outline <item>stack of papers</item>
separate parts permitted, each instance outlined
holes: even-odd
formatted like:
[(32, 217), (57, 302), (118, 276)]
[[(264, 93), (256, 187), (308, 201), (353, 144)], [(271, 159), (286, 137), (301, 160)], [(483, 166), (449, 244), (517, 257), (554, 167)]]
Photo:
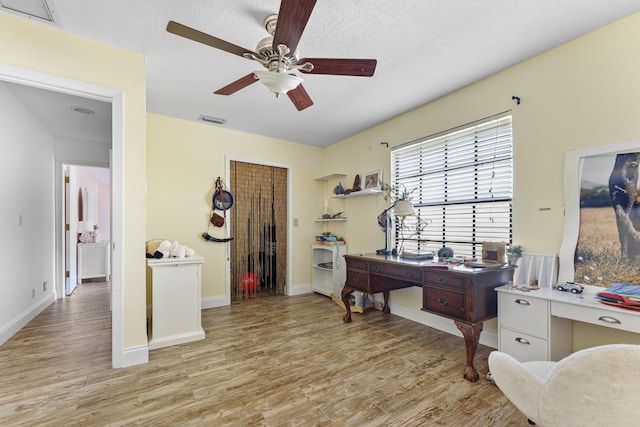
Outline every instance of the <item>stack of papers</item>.
[(615, 283), (604, 291), (597, 294), (597, 296), (601, 303), (612, 306), (638, 311), (640, 311), (640, 286), (636, 285)]

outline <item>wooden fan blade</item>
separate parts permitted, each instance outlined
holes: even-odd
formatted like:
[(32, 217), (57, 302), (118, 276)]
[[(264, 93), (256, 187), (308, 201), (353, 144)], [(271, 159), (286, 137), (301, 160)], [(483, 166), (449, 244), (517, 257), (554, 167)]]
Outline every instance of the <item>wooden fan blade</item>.
[(258, 80), (254, 74), (251, 73), (241, 78), (214, 92), (214, 94), (223, 95), (230, 95), (254, 83)]
[(313, 102), (308, 94), (304, 88), (302, 84), (300, 84), (294, 89), (290, 90), (287, 94), (290, 99), (296, 107), (299, 112), (313, 105)]
[(309, 72), (302, 69), (298, 70), (304, 73), (315, 74), (344, 75), (349, 76), (361, 76), (370, 77), (374, 74), (377, 63), (377, 60), (373, 59), (348, 59), (326, 58), (303, 58), (298, 61), (298, 64), (310, 63), (314, 66), (313, 70)]
[(243, 57), (244, 53), (250, 53), (259, 56), (251, 50), (238, 46), (226, 41), (202, 32), (174, 21), (169, 21), (167, 25), (166, 30), (171, 33), (221, 50)]
[(282, 0), (279, 11), (277, 21), (272, 47), (277, 53), (279, 44), (285, 44), (293, 54), (296, 49), (305, 27), (317, 0)]

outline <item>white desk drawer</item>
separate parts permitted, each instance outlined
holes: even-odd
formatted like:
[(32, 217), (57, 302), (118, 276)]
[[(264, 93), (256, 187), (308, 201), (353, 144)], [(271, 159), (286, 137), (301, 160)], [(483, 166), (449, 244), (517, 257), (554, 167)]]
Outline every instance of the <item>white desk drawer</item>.
[(498, 312), (500, 325), (532, 335), (544, 339), (548, 338), (548, 301), (543, 299), (529, 297), (525, 294), (512, 294), (501, 292), (499, 295), (499, 305)]
[(608, 310), (604, 310), (599, 306), (590, 306), (565, 303), (556, 301), (551, 301), (551, 315), (603, 326), (609, 327), (632, 332), (640, 333), (640, 314), (632, 312), (623, 312), (622, 309), (614, 311)]
[(500, 328), (500, 351), (510, 355), (522, 362), (531, 361), (543, 361), (548, 360), (549, 356), (548, 345), (548, 341), (544, 339), (539, 338), (506, 328)]

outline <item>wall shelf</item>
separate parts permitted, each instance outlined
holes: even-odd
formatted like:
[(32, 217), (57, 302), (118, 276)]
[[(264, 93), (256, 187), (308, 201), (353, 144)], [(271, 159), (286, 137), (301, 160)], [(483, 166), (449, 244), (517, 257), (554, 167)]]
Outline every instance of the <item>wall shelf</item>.
[(327, 181), (333, 179), (342, 178), (346, 177), (346, 174), (342, 173), (333, 173), (327, 175), (315, 178), (316, 181)]
[(347, 218), (346, 218), (325, 219), (319, 218), (314, 220), (316, 222), (342, 222), (347, 221)]
[(348, 198), (373, 195), (377, 196), (383, 192), (380, 190), (361, 190), (359, 191), (353, 192), (348, 194), (340, 195), (334, 195), (330, 197), (333, 198), (342, 198), (340, 199)]

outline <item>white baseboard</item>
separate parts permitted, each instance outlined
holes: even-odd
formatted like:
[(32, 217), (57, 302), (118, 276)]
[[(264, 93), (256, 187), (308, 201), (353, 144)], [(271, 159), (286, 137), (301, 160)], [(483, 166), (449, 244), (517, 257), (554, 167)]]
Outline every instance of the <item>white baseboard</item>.
[(119, 366), (119, 368), (123, 368), (148, 363), (149, 359), (149, 350), (148, 345), (141, 345), (141, 346), (125, 348), (121, 356), (122, 366)]
[(228, 306), (231, 304), (230, 297), (224, 296), (217, 296), (214, 297), (201, 298), (201, 309), (205, 309), (219, 307)]
[(311, 284), (305, 284), (303, 285), (293, 285), (290, 289), (288, 295), (291, 296), (299, 295), (303, 294), (307, 294), (312, 292), (312, 288)]
[[(389, 302), (391, 313), (399, 316), (450, 334), (458, 336), (462, 338), (462, 334), (455, 325), (454, 321), (448, 318), (440, 316), (417, 309), (410, 308)], [(480, 336), (479, 343), (486, 346), (497, 349), (498, 347), (498, 336), (496, 332), (490, 331), (483, 331)]]
[(55, 296), (53, 292), (49, 292), (44, 298), (27, 309), (27, 310), (0, 329), (0, 345), (4, 344), (7, 341), (16, 333), (43, 311), (52, 303), (55, 301)]

